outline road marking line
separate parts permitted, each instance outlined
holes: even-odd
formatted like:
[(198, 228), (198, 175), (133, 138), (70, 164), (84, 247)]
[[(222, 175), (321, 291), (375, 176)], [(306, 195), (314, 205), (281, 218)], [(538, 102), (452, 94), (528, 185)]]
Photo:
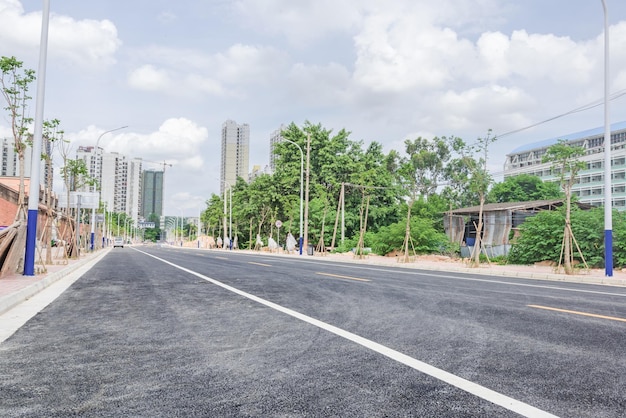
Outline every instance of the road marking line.
[(145, 252), (138, 250), (137, 251), (178, 269), (205, 280), (224, 289), (315, 326), (367, 348), (434, 378), (495, 404), (526, 417), (557, 417), (552, 414), (510, 397), (450, 373), (385, 346), (360, 336), (277, 304), (238, 289), (184, 267), (175, 264), (166, 260)]
[(248, 262), (248, 264), (250, 264), (262, 266), (267, 267), (271, 267), (271, 265), (262, 263), (254, 262)]
[(224, 260), (228, 260), (228, 258), (219, 256), (217, 256), (214, 258)]
[(615, 321), (626, 322), (625, 318), (614, 317), (602, 315), (583, 312), (563, 309), (543, 306), (537, 305), (526, 305), (529, 307), (539, 309), (559, 312), (591, 317), (595, 318), (612, 320)]
[(367, 282), (371, 282), (371, 280), (367, 279), (358, 278), (347, 276), (333, 274), (318, 272), (316, 272), (316, 274), (326, 276), (343, 279), (359, 281)]

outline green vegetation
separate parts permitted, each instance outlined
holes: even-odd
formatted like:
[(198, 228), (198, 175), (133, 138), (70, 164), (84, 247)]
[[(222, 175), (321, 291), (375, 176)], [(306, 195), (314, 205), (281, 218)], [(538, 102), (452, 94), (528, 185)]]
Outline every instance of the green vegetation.
[[(459, 254), (459, 243), (450, 243), (443, 226), (443, 213), (449, 210), (469, 206), (477, 206), (481, 203), (565, 199), (572, 171), (581, 165), (577, 161), (579, 149), (570, 155), (557, 147), (547, 154), (555, 164), (555, 174), (564, 173), (560, 182), (543, 182), (535, 176), (522, 175), (494, 184), (486, 169), (489, 145), (496, 139), (489, 134), (470, 145), (455, 137), (420, 138), (405, 141), (404, 154), (392, 150), (386, 155), (376, 141), (365, 148), (362, 142), (350, 140), (348, 131), (342, 130), (337, 133), (307, 122), (301, 128), (292, 123), (282, 135), (302, 147), (306, 160), (307, 136), (310, 135), (310, 190), (308, 214), (309, 223), (308, 230), (309, 244), (329, 246), (334, 243), (333, 251), (343, 252), (368, 248), (375, 254)], [(281, 220), (280, 243), (288, 232), (299, 237), (300, 153), (297, 147), (285, 141), (276, 145), (274, 150), (277, 160), (276, 173), (261, 176), (248, 183), (240, 178), (232, 189), (233, 226), (240, 248), (253, 248), (257, 234), (277, 238), (276, 220)], [(528, 264), (548, 260), (559, 263), (568, 210), (566, 205), (562, 210), (542, 213), (526, 221), (509, 257), (498, 257), (491, 262)], [(585, 211), (574, 208), (571, 212), (571, 229), (588, 264), (593, 267), (601, 267), (603, 263), (602, 210)], [(216, 237), (224, 234), (224, 197), (213, 194), (206, 202), (207, 208), (200, 216), (208, 234)], [(626, 266), (626, 230), (624, 214), (615, 214), (614, 241), (615, 266)], [(341, 243), (341, 189), (345, 192), (344, 203), (345, 240)], [(570, 257), (571, 265), (581, 260), (575, 249)], [(479, 260), (486, 260), (485, 254), (479, 254)]]

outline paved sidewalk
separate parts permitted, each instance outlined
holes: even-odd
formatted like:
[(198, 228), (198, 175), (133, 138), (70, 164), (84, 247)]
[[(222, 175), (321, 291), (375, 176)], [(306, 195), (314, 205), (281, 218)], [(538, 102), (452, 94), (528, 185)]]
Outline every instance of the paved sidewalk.
[[(308, 255), (262, 252), (246, 250), (234, 250), (238, 252), (245, 252), (270, 256), (311, 258), (354, 263), (365, 265), (396, 267), (440, 271), (457, 272), (545, 280), (617, 286), (626, 286), (626, 272), (615, 269), (613, 277), (606, 277), (603, 269), (591, 269), (575, 275), (566, 275), (562, 273), (557, 273), (553, 267), (541, 265), (530, 266), (512, 265), (484, 264), (477, 268), (469, 267), (467, 263), (463, 261), (442, 256), (418, 256), (408, 263), (400, 262), (397, 258), (369, 255), (362, 258), (355, 257), (352, 253), (342, 254), (316, 254), (312, 256)], [(46, 267), (48, 272), (26, 277), (17, 273), (0, 278), (0, 315), (8, 311), (22, 302), (30, 298), (42, 290), (81, 267), (90, 263), (94, 264), (107, 254), (112, 248), (107, 248), (93, 253), (84, 254), (77, 260), (62, 260), (65, 264), (54, 264)], [(229, 250), (212, 250), (183, 247), (174, 247), (178, 249), (185, 249), (197, 251), (213, 251), (217, 252)]]
[[(77, 269), (89, 263), (95, 263), (110, 251), (110, 247), (83, 255), (78, 259), (71, 259), (53, 258), (55, 264), (45, 266), (47, 272), (37, 274), (33, 276), (26, 276), (17, 273), (6, 275), (0, 279), (0, 315), (8, 311), (22, 302), (30, 298), (55, 282), (71, 273)], [(44, 267), (40, 265), (35, 265), (35, 271)]]

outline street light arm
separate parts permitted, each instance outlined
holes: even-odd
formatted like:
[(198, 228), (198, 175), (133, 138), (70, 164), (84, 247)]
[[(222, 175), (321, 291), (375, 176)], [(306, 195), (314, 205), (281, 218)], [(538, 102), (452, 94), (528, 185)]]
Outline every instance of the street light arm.
[(113, 132), (119, 130), (124, 129), (129, 127), (127, 126), (124, 126), (103, 132), (98, 138), (96, 142), (96, 152), (99, 146), (99, 143), (101, 139), (105, 134)]

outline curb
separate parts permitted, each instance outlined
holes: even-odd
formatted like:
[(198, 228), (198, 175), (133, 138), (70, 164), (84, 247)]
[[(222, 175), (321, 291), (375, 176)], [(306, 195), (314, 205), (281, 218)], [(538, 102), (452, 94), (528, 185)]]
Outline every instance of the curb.
[(16, 306), (32, 297), (57, 281), (61, 279), (87, 264), (91, 263), (95, 264), (109, 252), (110, 248), (95, 255), (92, 255), (69, 265), (63, 269), (50, 274), (40, 280), (13, 293), (0, 298), (0, 315), (4, 314)]

